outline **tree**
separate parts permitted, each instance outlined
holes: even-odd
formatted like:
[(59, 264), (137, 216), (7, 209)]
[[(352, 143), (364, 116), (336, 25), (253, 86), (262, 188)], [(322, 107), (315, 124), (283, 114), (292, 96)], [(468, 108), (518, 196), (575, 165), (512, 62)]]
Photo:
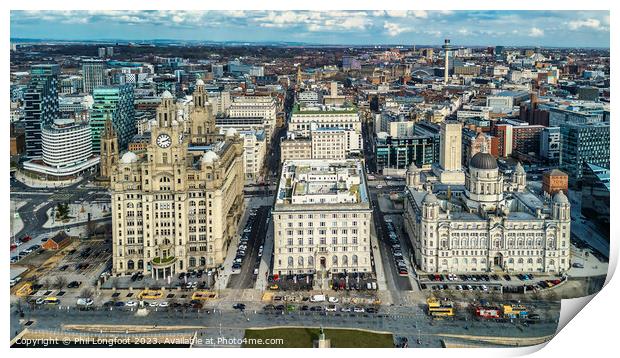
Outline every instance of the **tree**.
[(61, 290), (65, 285), (66, 283), (66, 280), (64, 276), (57, 276), (54, 282), (54, 288)]
[(56, 215), (58, 219), (66, 219), (69, 213), (69, 207), (68, 203), (64, 202), (66, 203), (59, 202), (57, 205), (56, 210)]
[(92, 289), (86, 288), (81, 291), (80, 296), (82, 298), (92, 298), (94, 294)]

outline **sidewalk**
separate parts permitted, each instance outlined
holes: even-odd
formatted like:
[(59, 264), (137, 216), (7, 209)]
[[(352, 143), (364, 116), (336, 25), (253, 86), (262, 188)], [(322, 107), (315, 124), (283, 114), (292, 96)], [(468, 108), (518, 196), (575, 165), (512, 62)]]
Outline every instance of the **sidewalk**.
[(382, 258), (378, 240), (376, 236), (376, 231), (374, 223), (374, 220), (371, 220), (371, 248), (373, 255), (374, 259), (376, 279), (377, 279), (378, 290), (388, 290), (387, 283), (383, 266)]
[(229, 278), (233, 273), (232, 268), (232, 264), (235, 258), (236, 254), (236, 249), (238, 245), (241, 233), (249, 216), (248, 203), (249, 199), (244, 197), (244, 204), (243, 211), (244, 213), (238, 225), (235, 236), (232, 238), (228, 248), (227, 254), (223, 264), (223, 269), (218, 273), (218, 277), (216, 281), (216, 286), (219, 290), (223, 290), (227, 287)]
[(259, 271), (255, 284), (254, 288), (261, 290), (265, 290), (267, 287), (267, 276), (269, 275), (270, 265), (271, 262), (274, 243), (273, 230), (273, 221), (274, 220), (270, 219), (267, 233), (265, 239), (263, 250), (263, 254), (261, 260)]

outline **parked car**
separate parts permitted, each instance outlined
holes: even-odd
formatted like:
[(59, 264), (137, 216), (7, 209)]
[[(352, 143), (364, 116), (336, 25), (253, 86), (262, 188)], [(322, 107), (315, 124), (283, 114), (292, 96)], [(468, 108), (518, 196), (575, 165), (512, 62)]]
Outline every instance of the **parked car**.
[(245, 304), (241, 303), (237, 303), (233, 305), (233, 309), (244, 310), (245, 310), (246, 306)]
[(328, 305), (326, 309), (327, 312), (336, 312), (337, 310), (337, 308), (335, 304), (330, 304), (332, 305)]
[(77, 305), (80, 306), (87, 306), (85, 307), (91, 306), (94, 304), (94, 300), (91, 298), (78, 298), (77, 301)]
[(67, 288), (79, 288), (81, 284), (82, 283), (77, 281), (74, 281), (70, 282), (67, 286)]
[(135, 307), (137, 306), (137, 302), (133, 301), (130, 301), (126, 302), (125, 306), (130, 307)]
[(364, 313), (365, 311), (366, 310), (362, 307), (354, 307), (353, 311), (356, 313)]

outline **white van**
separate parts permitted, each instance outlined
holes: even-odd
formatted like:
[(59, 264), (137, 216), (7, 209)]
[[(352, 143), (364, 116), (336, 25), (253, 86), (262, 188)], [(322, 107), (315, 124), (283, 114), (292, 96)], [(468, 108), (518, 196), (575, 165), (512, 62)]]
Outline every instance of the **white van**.
[(314, 295), (310, 297), (310, 302), (325, 302), (326, 300), (326, 296), (324, 295)]

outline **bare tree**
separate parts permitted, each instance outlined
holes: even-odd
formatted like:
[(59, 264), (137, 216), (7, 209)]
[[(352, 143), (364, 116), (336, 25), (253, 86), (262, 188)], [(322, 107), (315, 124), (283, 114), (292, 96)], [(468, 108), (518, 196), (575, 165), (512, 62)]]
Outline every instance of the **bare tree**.
[(81, 291), (80, 296), (82, 298), (92, 298), (94, 294), (92, 289), (86, 288)]
[(61, 289), (65, 286), (66, 282), (66, 280), (64, 276), (57, 276), (55, 279), (53, 287), (60, 290)]

